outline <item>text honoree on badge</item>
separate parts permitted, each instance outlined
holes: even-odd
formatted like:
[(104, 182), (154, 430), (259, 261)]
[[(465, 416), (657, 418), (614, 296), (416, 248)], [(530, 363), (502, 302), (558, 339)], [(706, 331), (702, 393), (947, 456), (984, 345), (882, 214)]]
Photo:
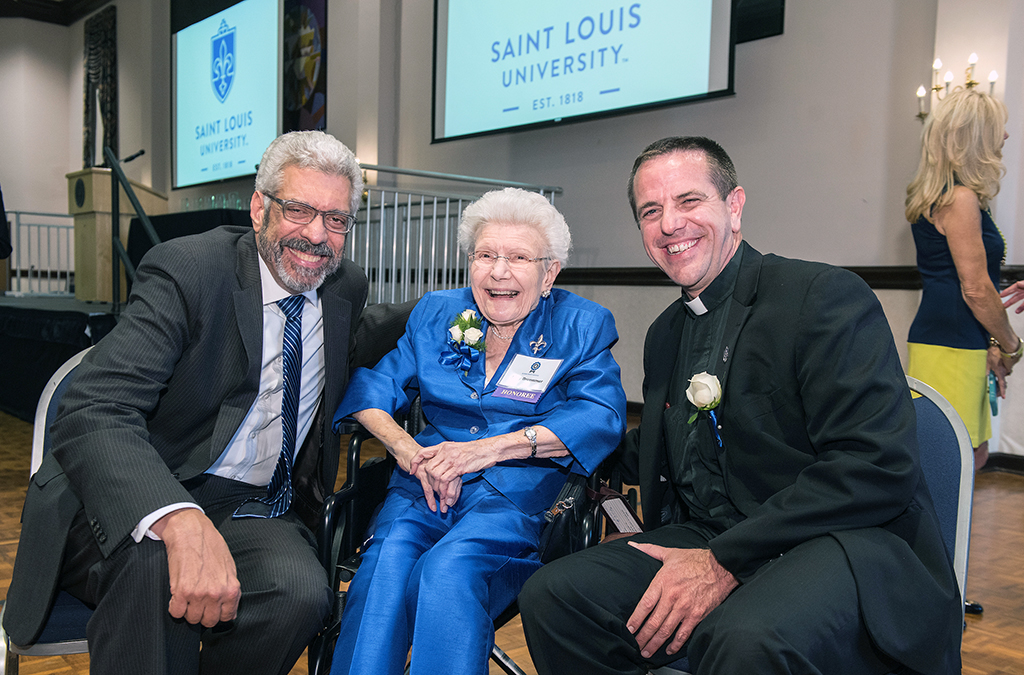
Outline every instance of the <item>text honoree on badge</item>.
[(552, 381), (563, 359), (549, 359), (517, 354), (498, 382), (493, 396), (525, 401), (536, 403), (543, 395)]

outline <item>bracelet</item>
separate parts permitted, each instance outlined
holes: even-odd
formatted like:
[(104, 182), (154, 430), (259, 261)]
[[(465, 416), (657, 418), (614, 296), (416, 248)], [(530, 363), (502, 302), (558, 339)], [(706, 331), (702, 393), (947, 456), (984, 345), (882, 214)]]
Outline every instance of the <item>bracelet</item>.
[(530, 458), (536, 457), (537, 449), (537, 436), (535, 430), (531, 427), (526, 427), (523, 431), (524, 434), (529, 441), (531, 445), (531, 451)]
[(1013, 352), (1008, 353), (1003, 350), (1001, 345), (995, 338), (990, 336), (990, 345), (997, 347), (1002, 357), (1012, 359), (1018, 359), (1024, 356), (1024, 341), (1018, 335), (1018, 348)]

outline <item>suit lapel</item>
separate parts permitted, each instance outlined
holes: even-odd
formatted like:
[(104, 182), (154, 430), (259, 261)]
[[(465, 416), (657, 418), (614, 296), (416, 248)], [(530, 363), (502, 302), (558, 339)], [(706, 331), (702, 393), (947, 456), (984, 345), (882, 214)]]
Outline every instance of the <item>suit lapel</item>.
[[(252, 391), (257, 391), (262, 365), (263, 313), (262, 304), (262, 292), (254, 232), (239, 239), (235, 273), (239, 286), (232, 296), (234, 318), (245, 353), (224, 353), (220, 358), (244, 360), (246, 364), (245, 382), (253, 382)], [(222, 414), (215, 429), (211, 444), (211, 451), (216, 459), (228, 444), (242, 422), (252, 403), (251, 397), (244, 401), (237, 401), (236, 405), (221, 405)]]
[(740, 268), (730, 303), (730, 307), (722, 340), (715, 353), (714, 371), (724, 391), (739, 334), (748, 317), (753, 303), (756, 297), (757, 287), (763, 256), (745, 242), (741, 242), (742, 256)]
[(639, 475), (646, 504), (658, 506), (650, 511), (644, 509), (645, 523), (653, 523), (654, 528), (660, 525), (660, 514), (661, 496), (667, 484), (661, 481), (661, 467), (665, 462), (666, 452), (663, 419), (668, 393), (675, 367), (686, 310), (681, 297), (666, 311), (670, 312), (665, 331), (654, 340), (649, 338), (645, 351), (645, 390), (639, 454)]
[(347, 381), (348, 352), (350, 348), (351, 319), (354, 312), (349, 301), (336, 292), (342, 282), (332, 276), (321, 288), (319, 294), (323, 316), (324, 335), (325, 383), (324, 399), (332, 412), (336, 408)]

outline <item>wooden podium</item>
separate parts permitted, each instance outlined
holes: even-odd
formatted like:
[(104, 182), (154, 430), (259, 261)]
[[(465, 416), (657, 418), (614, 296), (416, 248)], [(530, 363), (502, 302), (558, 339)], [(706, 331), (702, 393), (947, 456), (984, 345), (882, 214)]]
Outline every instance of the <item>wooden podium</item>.
[[(111, 170), (106, 168), (91, 168), (66, 174), (68, 185), (68, 209), (74, 220), (75, 280), (75, 296), (77, 300), (113, 302), (112, 260)], [(167, 197), (130, 179), (130, 185), (147, 215), (167, 213)], [(136, 212), (122, 187), (119, 194), (120, 227), (119, 233), (123, 246), (127, 244), (129, 222)], [(121, 300), (127, 299), (123, 267), (121, 273)]]

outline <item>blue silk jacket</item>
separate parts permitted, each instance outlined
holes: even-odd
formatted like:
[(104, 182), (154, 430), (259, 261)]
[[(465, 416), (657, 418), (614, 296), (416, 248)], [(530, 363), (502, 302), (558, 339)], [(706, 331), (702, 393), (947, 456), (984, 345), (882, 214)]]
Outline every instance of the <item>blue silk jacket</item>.
[[(397, 348), (384, 357), (372, 371), (361, 367), (354, 373), (334, 419), (336, 425), (353, 412), (374, 407), (392, 413), (405, 411), (418, 394), (428, 426), (415, 438), (424, 448), (445, 441), (463, 442), (518, 431), (532, 425), (544, 426), (559, 437), (571, 454), (563, 458), (511, 460), (463, 477), (464, 483), (481, 476), (526, 514), (538, 514), (550, 506), (570, 471), (589, 475), (620, 442), (625, 430), (625, 397), (617, 365), (610, 350), (618, 338), (611, 313), (603, 307), (563, 290), (553, 288), (548, 298), (542, 298), (517, 331), (497, 372), (485, 386), (485, 355), (481, 353), (465, 372), (457, 365), (442, 365), (441, 354), (448, 350), (448, 330), (457, 315), (469, 308), (481, 315), (469, 288), (428, 293), (417, 303)], [(545, 391), (535, 403), (495, 396), (497, 384), (518, 354), (533, 358), (562, 360)], [(418, 481), (400, 469), (395, 471), (391, 485), (403, 484), (414, 493), (421, 491)]]

